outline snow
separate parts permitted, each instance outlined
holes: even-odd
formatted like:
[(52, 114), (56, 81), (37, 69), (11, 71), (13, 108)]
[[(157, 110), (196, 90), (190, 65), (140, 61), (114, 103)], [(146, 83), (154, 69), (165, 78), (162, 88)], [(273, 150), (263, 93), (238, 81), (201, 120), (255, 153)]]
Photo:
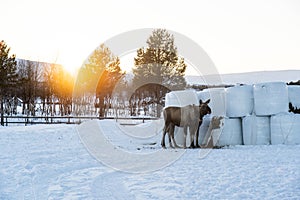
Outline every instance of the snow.
[[(0, 199), (124, 199), (261, 199), (300, 199), (300, 145), (292, 145), (231, 146), (221, 149), (206, 150), (202, 149), (161, 149), (160, 144), (161, 135), (158, 128), (153, 128), (154, 123), (144, 123), (136, 129), (155, 130), (156, 134), (150, 134), (139, 137), (130, 134), (136, 128), (132, 127), (125, 130), (117, 122), (106, 120), (92, 120), (79, 125), (44, 125), (0, 127)], [(97, 155), (98, 150), (105, 156), (112, 159), (103, 160)], [(96, 152), (92, 152), (89, 147), (93, 147)], [(119, 156), (116, 152), (117, 152), (128, 157)]]

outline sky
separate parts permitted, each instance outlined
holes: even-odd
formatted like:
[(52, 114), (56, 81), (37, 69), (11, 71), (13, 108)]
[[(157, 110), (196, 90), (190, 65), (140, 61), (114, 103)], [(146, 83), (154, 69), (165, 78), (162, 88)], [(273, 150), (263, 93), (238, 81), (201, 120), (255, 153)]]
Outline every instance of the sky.
[[(249, 1), (237, 0), (205, 0), (189, 1), (175, 0), (171, 1), (167, 0), (163, 1), (159, 0), (145, 1), (137, 0), (123, 1), (109, 0), (105, 1), (93, 0), (25, 0), (0, 0), (0, 40), (4, 40), (11, 49), (11, 53), (15, 54), (19, 58), (58, 63), (63, 65), (70, 71), (80, 67), (84, 61), (94, 49), (102, 43), (119, 34), (136, 29), (149, 28), (165, 28), (182, 34), (189, 38), (203, 48), (215, 65), (219, 73), (234, 73), (256, 71), (300, 69), (300, 0), (253, 0)], [(121, 57), (121, 64), (128, 71), (132, 64), (133, 54)]]

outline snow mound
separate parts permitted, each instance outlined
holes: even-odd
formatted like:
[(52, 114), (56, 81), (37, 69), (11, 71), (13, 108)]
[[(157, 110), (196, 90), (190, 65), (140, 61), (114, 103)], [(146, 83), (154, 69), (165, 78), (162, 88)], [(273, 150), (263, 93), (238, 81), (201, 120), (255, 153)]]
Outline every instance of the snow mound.
[(249, 116), (247, 116), (242, 119), (243, 137), (244, 146), (245, 145), (265, 145), (270, 144), (270, 117), (261, 117), (253, 115)]
[(274, 144), (300, 144), (300, 136), (299, 132), (300, 128), (300, 116), (299, 114), (285, 113), (280, 113), (282, 114), (278, 114), (271, 117), (271, 143)]
[(244, 85), (242, 86), (238, 86), (227, 88), (226, 91), (225, 95), (226, 99), (226, 116), (229, 117), (244, 117), (244, 116), (252, 114), (254, 105), (253, 94), (253, 87), (249, 85)]
[(254, 102), (255, 114), (259, 116), (264, 116), (277, 114), (283, 112), (288, 112), (288, 92), (287, 85), (283, 82), (271, 82), (269, 83), (265, 83), (255, 84), (253, 88), (254, 98)]

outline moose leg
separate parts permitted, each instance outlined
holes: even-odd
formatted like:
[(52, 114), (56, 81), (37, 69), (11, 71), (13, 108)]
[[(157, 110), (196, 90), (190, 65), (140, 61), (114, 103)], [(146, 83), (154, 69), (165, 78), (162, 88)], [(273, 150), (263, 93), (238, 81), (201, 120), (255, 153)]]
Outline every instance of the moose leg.
[[(174, 124), (170, 124), (169, 127), (169, 133), (168, 131), (169, 135), (169, 143), (171, 148), (174, 148), (175, 145), (176, 148), (177, 145), (174, 139)], [(174, 146), (173, 147), (172, 141), (173, 139)]]
[(195, 148), (194, 144), (195, 132), (196, 128), (193, 126), (191, 126), (189, 127), (190, 131), (190, 139), (191, 145), (190, 143), (190, 148)]
[(165, 146), (165, 137), (167, 130), (166, 131), (167, 127), (165, 126), (163, 130), (163, 134), (161, 144), (163, 148), (167, 148)]
[(174, 126), (175, 125), (171, 124), (169, 126), (169, 139), (170, 147), (173, 148), (174, 148), (172, 144), (172, 140), (176, 149), (177, 146), (178, 147), (174, 138)]
[(184, 139), (183, 148), (185, 149), (186, 148), (186, 144), (187, 132), (187, 126), (184, 126)]
[(202, 120), (201, 119), (197, 128), (196, 136), (195, 141), (196, 139), (196, 148), (200, 148), (199, 141), (198, 142), (199, 137), (199, 133), (201, 124), (202, 124)]
[(178, 146), (174, 137), (175, 125), (171, 125), (173, 126), (170, 128), (170, 131), (173, 143), (174, 143), (175, 148), (180, 148), (182, 147)]
[(171, 148), (174, 148), (172, 144), (171, 137), (172, 139), (172, 135), (169, 131), (168, 133), (169, 145)]

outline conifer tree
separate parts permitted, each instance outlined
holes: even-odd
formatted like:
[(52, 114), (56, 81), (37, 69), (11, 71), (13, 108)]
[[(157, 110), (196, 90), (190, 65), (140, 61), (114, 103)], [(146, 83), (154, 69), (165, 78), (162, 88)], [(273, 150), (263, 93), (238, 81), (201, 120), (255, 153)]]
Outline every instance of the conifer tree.
[(105, 102), (105, 99), (110, 99), (115, 86), (122, 76), (124, 75), (121, 69), (120, 65), (120, 61), (118, 57), (114, 56), (110, 49), (103, 44), (101, 44), (90, 56), (85, 64), (82, 68), (80, 72), (80, 78), (76, 81), (80, 81), (85, 91), (90, 93), (96, 93), (96, 107), (99, 108), (99, 116), (102, 117), (105, 115), (105, 109), (107, 106), (107, 102)]
[[(147, 47), (143, 47), (137, 50), (137, 54), (133, 61), (135, 65), (133, 69), (134, 78), (133, 79), (133, 85), (138, 88), (146, 84), (153, 83), (153, 88), (149, 87), (149, 85), (146, 87), (150, 90), (144, 92), (151, 94), (151, 98), (150, 102), (157, 104), (157, 116), (160, 116), (160, 108), (164, 103), (163, 99), (167, 90), (160, 91), (160, 88), (167, 88), (170, 90), (180, 90), (186, 88), (186, 82), (184, 77), (186, 68), (186, 63), (185, 65), (184, 59), (178, 56), (177, 48), (174, 43), (174, 36), (170, 34), (167, 30), (163, 29), (155, 29), (147, 40)], [(162, 87), (157, 87), (157, 84), (164, 86)]]
[(16, 69), (17, 63), (15, 59), (15, 55), (9, 55), (10, 49), (4, 41), (2, 40), (0, 43), (0, 103), (1, 121), (1, 125), (4, 125), (4, 102), (8, 96), (12, 95), (13, 88), (17, 85), (17, 74)]
[(186, 68), (186, 63), (185, 65), (184, 59), (178, 56), (177, 48), (174, 43), (174, 36), (169, 33), (164, 29), (157, 29), (152, 32), (152, 35), (148, 38), (147, 43), (148, 46), (145, 48), (143, 47), (137, 50), (137, 55), (134, 59), (135, 66), (133, 70), (134, 76), (133, 83), (140, 86), (144, 82), (152, 82), (163, 85), (168, 88), (172, 90), (177, 90), (184, 89), (186, 85), (186, 82), (184, 77)]

